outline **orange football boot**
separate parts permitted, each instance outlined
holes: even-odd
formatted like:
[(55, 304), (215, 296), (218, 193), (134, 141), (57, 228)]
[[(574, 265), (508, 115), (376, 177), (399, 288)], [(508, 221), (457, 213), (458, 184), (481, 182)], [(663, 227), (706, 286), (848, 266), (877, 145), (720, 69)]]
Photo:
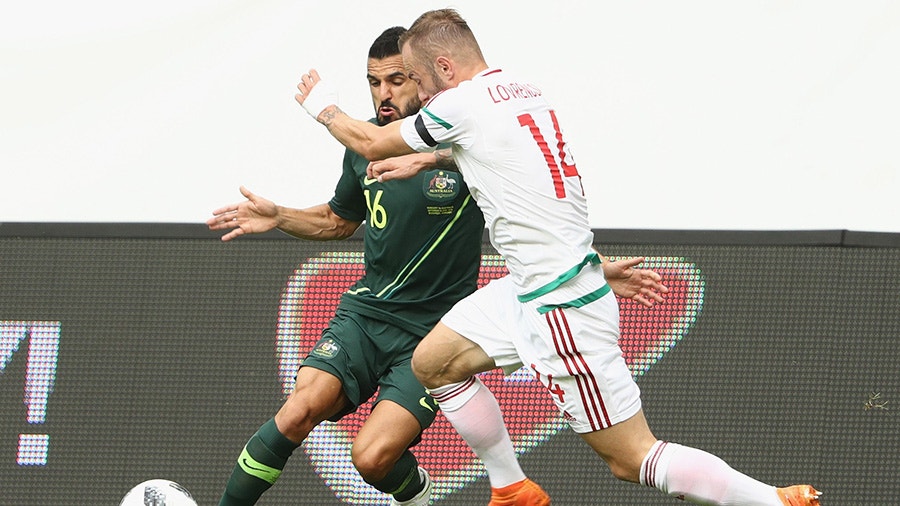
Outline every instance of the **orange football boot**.
[(777, 489), (778, 496), (785, 506), (819, 506), (820, 504), (818, 497), (822, 494), (809, 485), (796, 485)]
[(500, 488), (492, 488), (492, 492), (491, 499), (488, 506), (549, 506), (551, 503), (549, 495), (536, 483), (531, 480), (526, 478), (526, 479), (508, 486)]

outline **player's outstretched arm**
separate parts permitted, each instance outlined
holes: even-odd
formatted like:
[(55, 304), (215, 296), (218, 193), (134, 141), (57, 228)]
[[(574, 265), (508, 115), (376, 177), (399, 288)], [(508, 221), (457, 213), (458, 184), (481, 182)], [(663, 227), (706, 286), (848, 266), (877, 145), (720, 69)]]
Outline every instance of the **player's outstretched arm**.
[(611, 261), (604, 257), (602, 265), (607, 282), (615, 294), (623, 298), (631, 299), (651, 308), (655, 303), (664, 301), (663, 295), (668, 292), (668, 288), (662, 283), (660, 274), (652, 270), (635, 268), (644, 261), (643, 257), (628, 258), (616, 261)]
[(352, 118), (341, 110), (337, 104), (337, 94), (328, 83), (323, 81), (315, 69), (311, 69), (308, 74), (304, 74), (297, 86), (298, 92), (294, 99), (315, 119), (326, 126), (331, 134), (345, 146), (369, 160), (378, 160), (414, 152), (403, 139), (400, 133), (400, 121), (392, 122), (384, 126), (378, 126), (368, 122)]
[(213, 217), (206, 222), (210, 230), (231, 230), (222, 237), (222, 241), (229, 241), (245, 234), (262, 233), (276, 228), (295, 237), (312, 240), (325, 240), (342, 239), (352, 235), (361, 223), (346, 220), (335, 214), (327, 203), (305, 209), (296, 209), (279, 206), (269, 200), (254, 194), (242, 186), (239, 190), (248, 200), (213, 210)]

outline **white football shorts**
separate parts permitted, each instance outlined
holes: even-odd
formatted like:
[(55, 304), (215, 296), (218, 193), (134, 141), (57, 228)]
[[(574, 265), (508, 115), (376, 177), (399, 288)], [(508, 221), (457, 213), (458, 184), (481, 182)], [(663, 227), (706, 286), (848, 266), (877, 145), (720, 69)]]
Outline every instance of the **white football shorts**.
[(619, 311), (615, 295), (610, 291), (598, 299), (579, 307), (554, 307), (567, 301), (573, 301), (605, 285), (600, 266), (587, 266), (581, 274), (547, 295), (525, 303), (518, 301), (514, 284), (509, 276), (497, 279), (457, 303), (441, 320), (447, 326), (480, 346), (507, 375), (525, 364), (547, 389), (563, 416), (576, 433), (585, 433), (603, 429), (632, 417), (641, 409), (640, 391), (625, 362), (619, 344)]

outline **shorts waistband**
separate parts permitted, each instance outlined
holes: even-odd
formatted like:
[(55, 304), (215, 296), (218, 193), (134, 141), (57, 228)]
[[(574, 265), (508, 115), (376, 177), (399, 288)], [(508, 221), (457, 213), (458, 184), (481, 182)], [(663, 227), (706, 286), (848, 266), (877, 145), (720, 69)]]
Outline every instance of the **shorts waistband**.
[(611, 288), (608, 284), (604, 284), (602, 287), (584, 296), (578, 298), (571, 301), (557, 304), (551, 304), (539, 306), (537, 311), (541, 314), (545, 314), (558, 308), (577, 308), (586, 305), (599, 299), (610, 292)]

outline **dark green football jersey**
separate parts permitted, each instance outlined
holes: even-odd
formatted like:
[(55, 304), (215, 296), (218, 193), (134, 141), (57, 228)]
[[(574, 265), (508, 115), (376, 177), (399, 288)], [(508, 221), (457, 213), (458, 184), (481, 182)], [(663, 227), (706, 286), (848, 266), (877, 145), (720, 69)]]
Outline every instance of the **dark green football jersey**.
[(351, 150), (346, 150), (343, 163), (343, 172), (329, 205), (338, 216), (348, 220), (366, 222), (364, 241), (365, 274), (341, 297), (341, 306), (364, 315), (394, 324), (424, 336), (453, 304), (475, 290), (480, 263), (484, 218), (458, 171), (441, 169), (426, 170), (412, 178), (381, 183), (366, 176), (367, 160)]

